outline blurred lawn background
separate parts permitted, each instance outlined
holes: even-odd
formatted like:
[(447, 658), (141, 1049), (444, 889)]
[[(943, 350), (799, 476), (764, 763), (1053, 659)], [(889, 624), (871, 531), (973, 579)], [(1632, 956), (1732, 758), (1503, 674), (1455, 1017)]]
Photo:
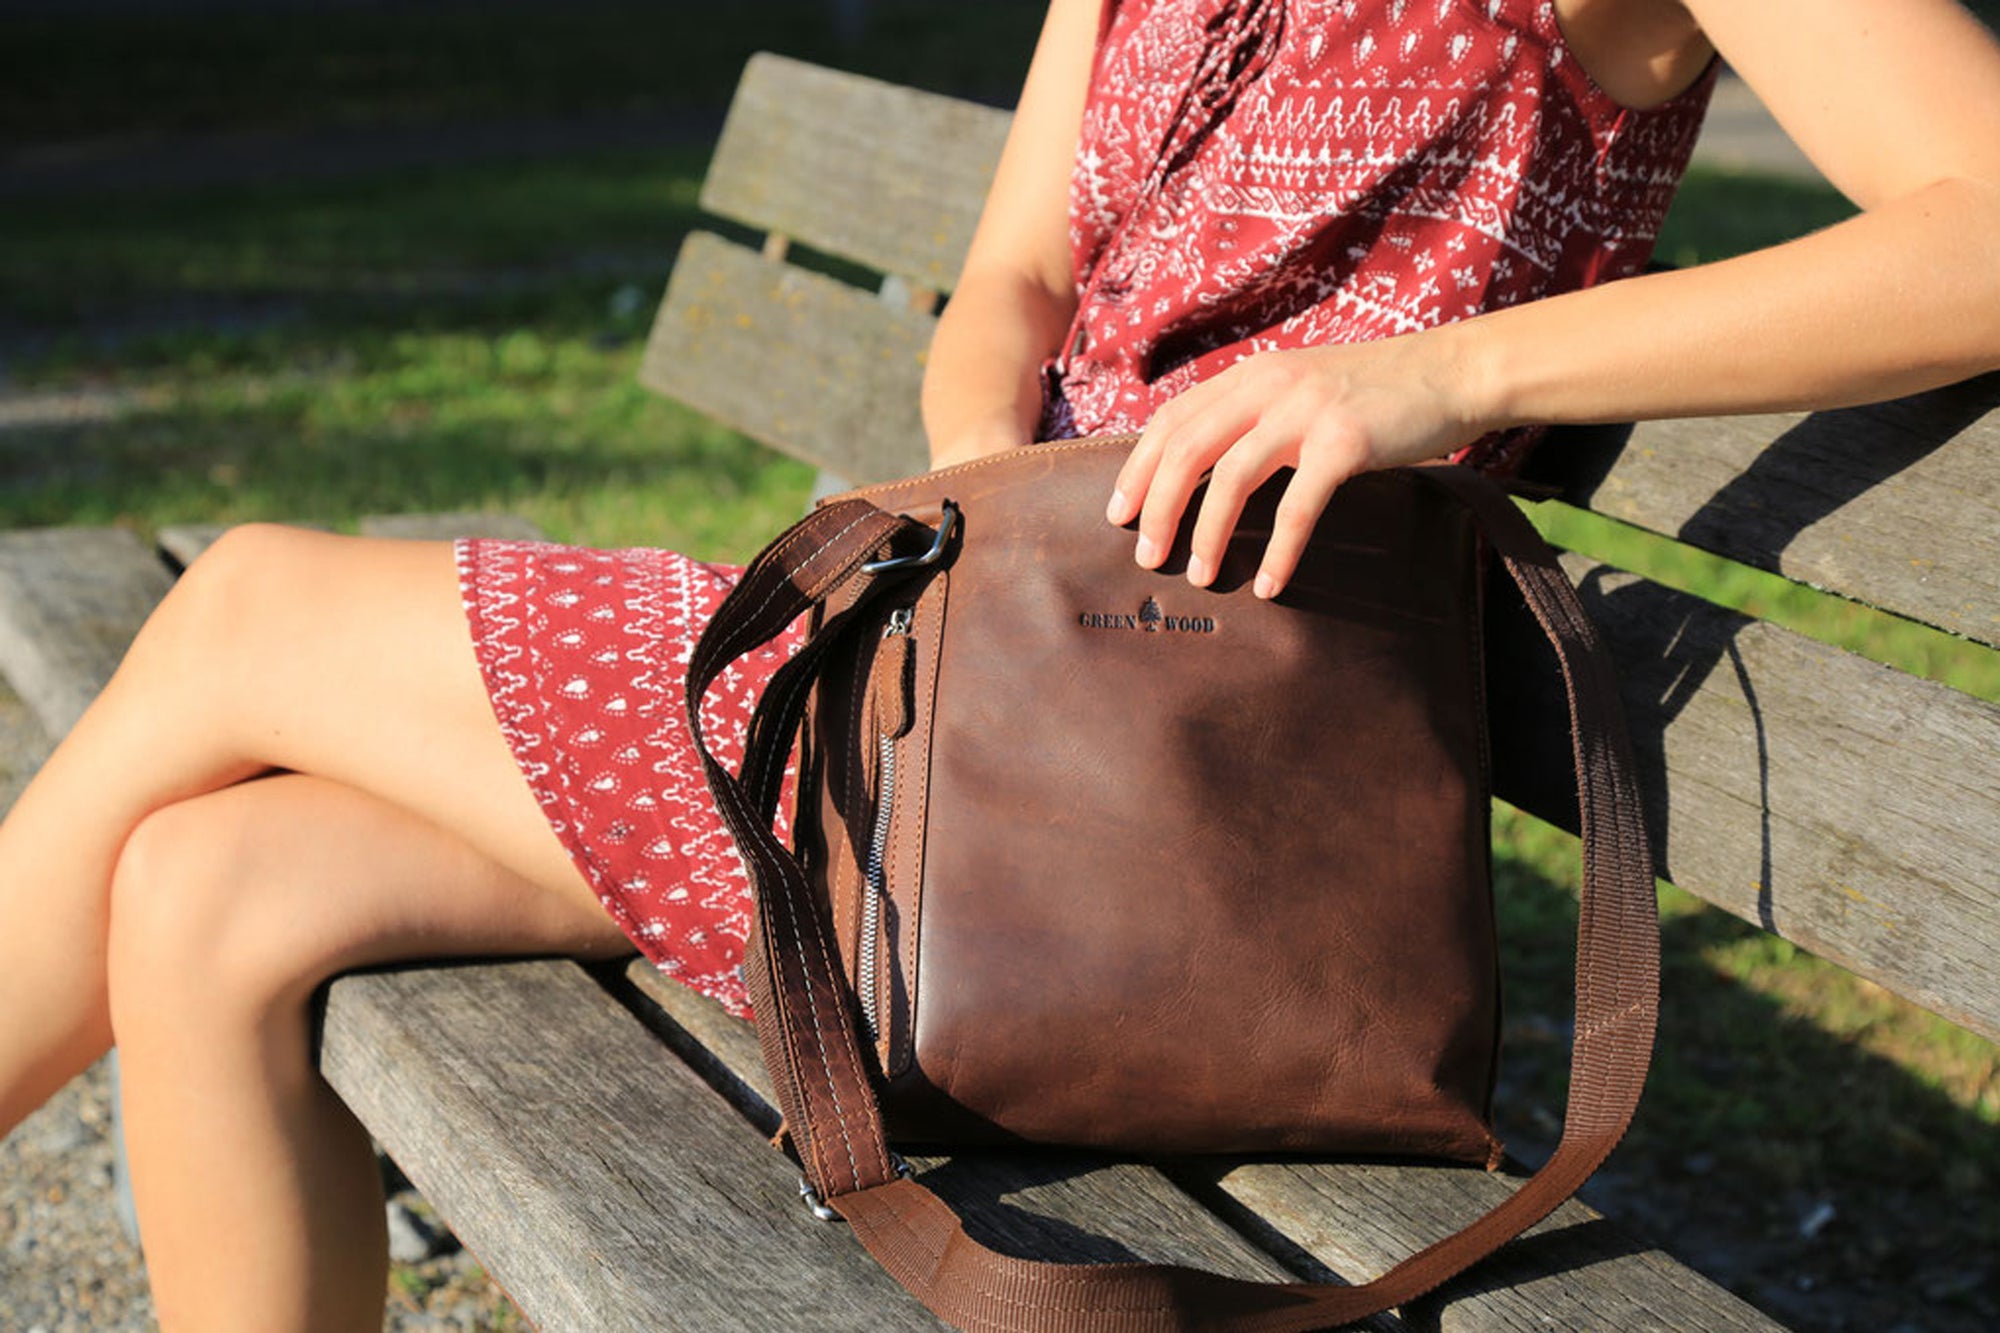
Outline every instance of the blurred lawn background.
[[(801, 510), (810, 473), (635, 385), (640, 343), (695, 205), (713, 127), (748, 53), (761, 47), (988, 101), (1010, 101), (1030, 50), (1041, 4), (874, 0), (857, 41), (834, 3), (793, 3), (315, 5), (296, 0), (193, 14), (144, 5), (8, 18), (0, 108), (11, 165), (83, 164), (97, 183), (40, 189), (0, 176), (0, 526), (290, 519), (347, 527), (366, 513), (492, 508), (526, 515), (556, 538), (594, 545), (652, 544), (740, 560)], [(1596, 1197), (1661, 1242), (1802, 1328), (1991, 1328), (2000, 1234), (2000, 1060), (1992, 1046), (1674, 890), (1662, 890), (1669, 1006), (1648, 1105)], [(1500, 868), (1510, 987), (1503, 1113), (1521, 1144), (1552, 1142), (1565, 1070), (1576, 846), (1564, 835), (1502, 808)], [(1665, 554), (1644, 535), (1550, 504), (1536, 518), (1560, 542), (1917, 673), (2000, 701), (2000, 655), (1732, 564)], [(661, 144), (303, 178), (180, 185), (159, 178), (161, 160), (203, 161), (204, 143), (365, 144), (445, 132), (457, 124), (608, 115), (656, 118)], [(1828, 189), (1773, 179), (1695, 172), (1662, 236), (1661, 258), (1696, 264), (1823, 226), (1851, 210)], [(153, 184), (120, 183), (121, 162)]]

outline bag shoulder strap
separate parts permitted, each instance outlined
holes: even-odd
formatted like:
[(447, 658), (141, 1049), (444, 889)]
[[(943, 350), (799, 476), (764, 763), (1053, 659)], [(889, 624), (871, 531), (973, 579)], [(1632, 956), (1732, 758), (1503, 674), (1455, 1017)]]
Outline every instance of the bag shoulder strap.
[[(1658, 1012), (1658, 932), (1654, 882), (1636, 778), (1610, 658), (1553, 554), (1515, 506), (1491, 482), (1462, 467), (1410, 468), (1409, 475), (1444, 487), (1470, 508), (1557, 652), (1568, 697), (1581, 807), (1584, 873), (1579, 922), (1575, 1030), (1569, 1099), (1560, 1143), (1543, 1167), (1495, 1209), (1364, 1284), (1257, 1283), (1167, 1264), (1055, 1264), (1004, 1256), (968, 1237), (958, 1216), (926, 1186), (903, 1176), (888, 1146), (827, 915), (798, 860), (775, 838), (768, 815), (768, 790), (791, 736), (824, 653), (890, 575), (865, 568), (891, 544), (929, 544), (932, 530), (853, 498), (809, 514), (758, 557), (705, 632), (690, 664), (688, 715), (715, 799), (745, 858), (756, 888), (756, 920), (745, 965), (763, 1053), (808, 1181), (885, 1268), (936, 1314), (963, 1328), (979, 1330), (1306, 1330), (1350, 1323), (1427, 1293), (1549, 1214), (1584, 1182), (1625, 1134), (1645, 1080)], [(709, 685), (730, 662), (780, 633), (794, 619), (850, 585), (858, 591), (767, 690), (744, 766), (752, 790), (711, 756), (700, 704)]]

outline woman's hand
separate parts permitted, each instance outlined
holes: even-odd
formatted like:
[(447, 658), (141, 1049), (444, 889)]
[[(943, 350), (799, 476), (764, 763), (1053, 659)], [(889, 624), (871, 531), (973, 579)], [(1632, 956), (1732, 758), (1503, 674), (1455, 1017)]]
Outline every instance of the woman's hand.
[(1155, 569), (1165, 560), (1193, 492), (1207, 473), (1208, 485), (1194, 529), (1187, 578), (1198, 587), (1212, 582), (1248, 495), (1283, 468), (1295, 469), (1277, 507), (1273, 530), (1253, 586), (1257, 597), (1274, 597), (1292, 576), (1309, 536), (1338, 485), (1361, 472), (1439, 458), (1494, 427), (1471, 411), (1450, 327), (1376, 342), (1256, 353), (1174, 398), (1153, 416), (1120, 473), (1106, 516), (1116, 525), (1139, 518), (1138, 564)]

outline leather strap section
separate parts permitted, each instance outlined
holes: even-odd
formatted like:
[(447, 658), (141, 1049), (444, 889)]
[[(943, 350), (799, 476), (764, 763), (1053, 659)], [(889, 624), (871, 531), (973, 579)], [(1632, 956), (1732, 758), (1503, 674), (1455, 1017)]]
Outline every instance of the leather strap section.
[(1301, 1330), (1349, 1323), (1429, 1292), (1547, 1215), (1586, 1180), (1625, 1133), (1645, 1079), (1658, 1012), (1658, 934), (1654, 882), (1636, 779), (1610, 659), (1552, 551), (1494, 484), (1462, 467), (1424, 467), (1409, 474), (1445, 488), (1471, 509), (1557, 651), (1570, 704), (1582, 816), (1584, 876), (1578, 943), (1576, 1035), (1563, 1136), (1550, 1160), (1506, 1202), (1362, 1286), (1252, 1283), (1165, 1264), (1063, 1265), (1016, 1259), (979, 1245), (945, 1203), (916, 1181), (897, 1178), (856, 1036), (850, 986), (837, 964), (832, 930), (799, 862), (773, 837), (765, 811), (808, 688), (844, 620), (869, 600), (868, 588), (789, 665), (760, 708), (744, 776), (757, 778), (751, 792), (708, 755), (697, 701), (724, 664), (769, 639), (851, 577), (870, 551), (912, 524), (851, 499), (814, 513), (761, 556), (703, 636), (689, 677), (690, 718), (720, 810), (735, 834), (757, 886), (758, 917), (747, 968), (764, 1054), (810, 1181), (884, 1267), (936, 1313), (966, 1329), (1047, 1331), (1184, 1329)]
[[(831, 932), (800, 865), (758, 815), (757, 802), (713, 755), (707, 741), (701, 707), (709, 686), (727, 665), (783, 632), (795, 619), (859, 573), (858, 567), (900, 533), (923, 530), (919, 524), (884, 512), (863, 501), (845, 501), (816, 510), (758, 555), (702, 636), (690, 661), (687, 693), (689, 726), (703, 761), (707, 782), (751, 872), (756, 889), (756, 919), (744, 966), (762, 1048), (786, 1122), (804, 1131), (795, 1135), (808, 1177), (826, 1194), (844, 1194), (897, 1178), (851, 1015), (851, 991), (835, 961)], [(747, 772), (773, 763), (746, 759)]]

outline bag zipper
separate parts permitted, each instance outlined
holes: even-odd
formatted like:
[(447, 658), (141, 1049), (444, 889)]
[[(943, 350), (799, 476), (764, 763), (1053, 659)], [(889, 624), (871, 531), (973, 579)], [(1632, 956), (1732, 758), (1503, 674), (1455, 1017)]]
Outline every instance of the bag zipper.
[[(898, 668), (907, 660), (907, 651), (886, 652), (893, 661), (894, 679), (890, 686), (896, 693), (897, 713), (892, 721), (881, 712), (883, 701), (878, 692), (878, 776), (873, 823), (864, 868), (864, 898), (857, 954), (856, 981), (866, 1029), (871, 1042), (878, 1041), (880, 1003), (879, 948), (883, 907), (886, 897), (886, 853), (891, 824), (896, 782), (896, 740), (907, 730), (906, 671)], [(905, 607), (893, 610), (881, 635), (886, 649), (892, 640), (907, 640), (912, 631), (915, 608)]]

